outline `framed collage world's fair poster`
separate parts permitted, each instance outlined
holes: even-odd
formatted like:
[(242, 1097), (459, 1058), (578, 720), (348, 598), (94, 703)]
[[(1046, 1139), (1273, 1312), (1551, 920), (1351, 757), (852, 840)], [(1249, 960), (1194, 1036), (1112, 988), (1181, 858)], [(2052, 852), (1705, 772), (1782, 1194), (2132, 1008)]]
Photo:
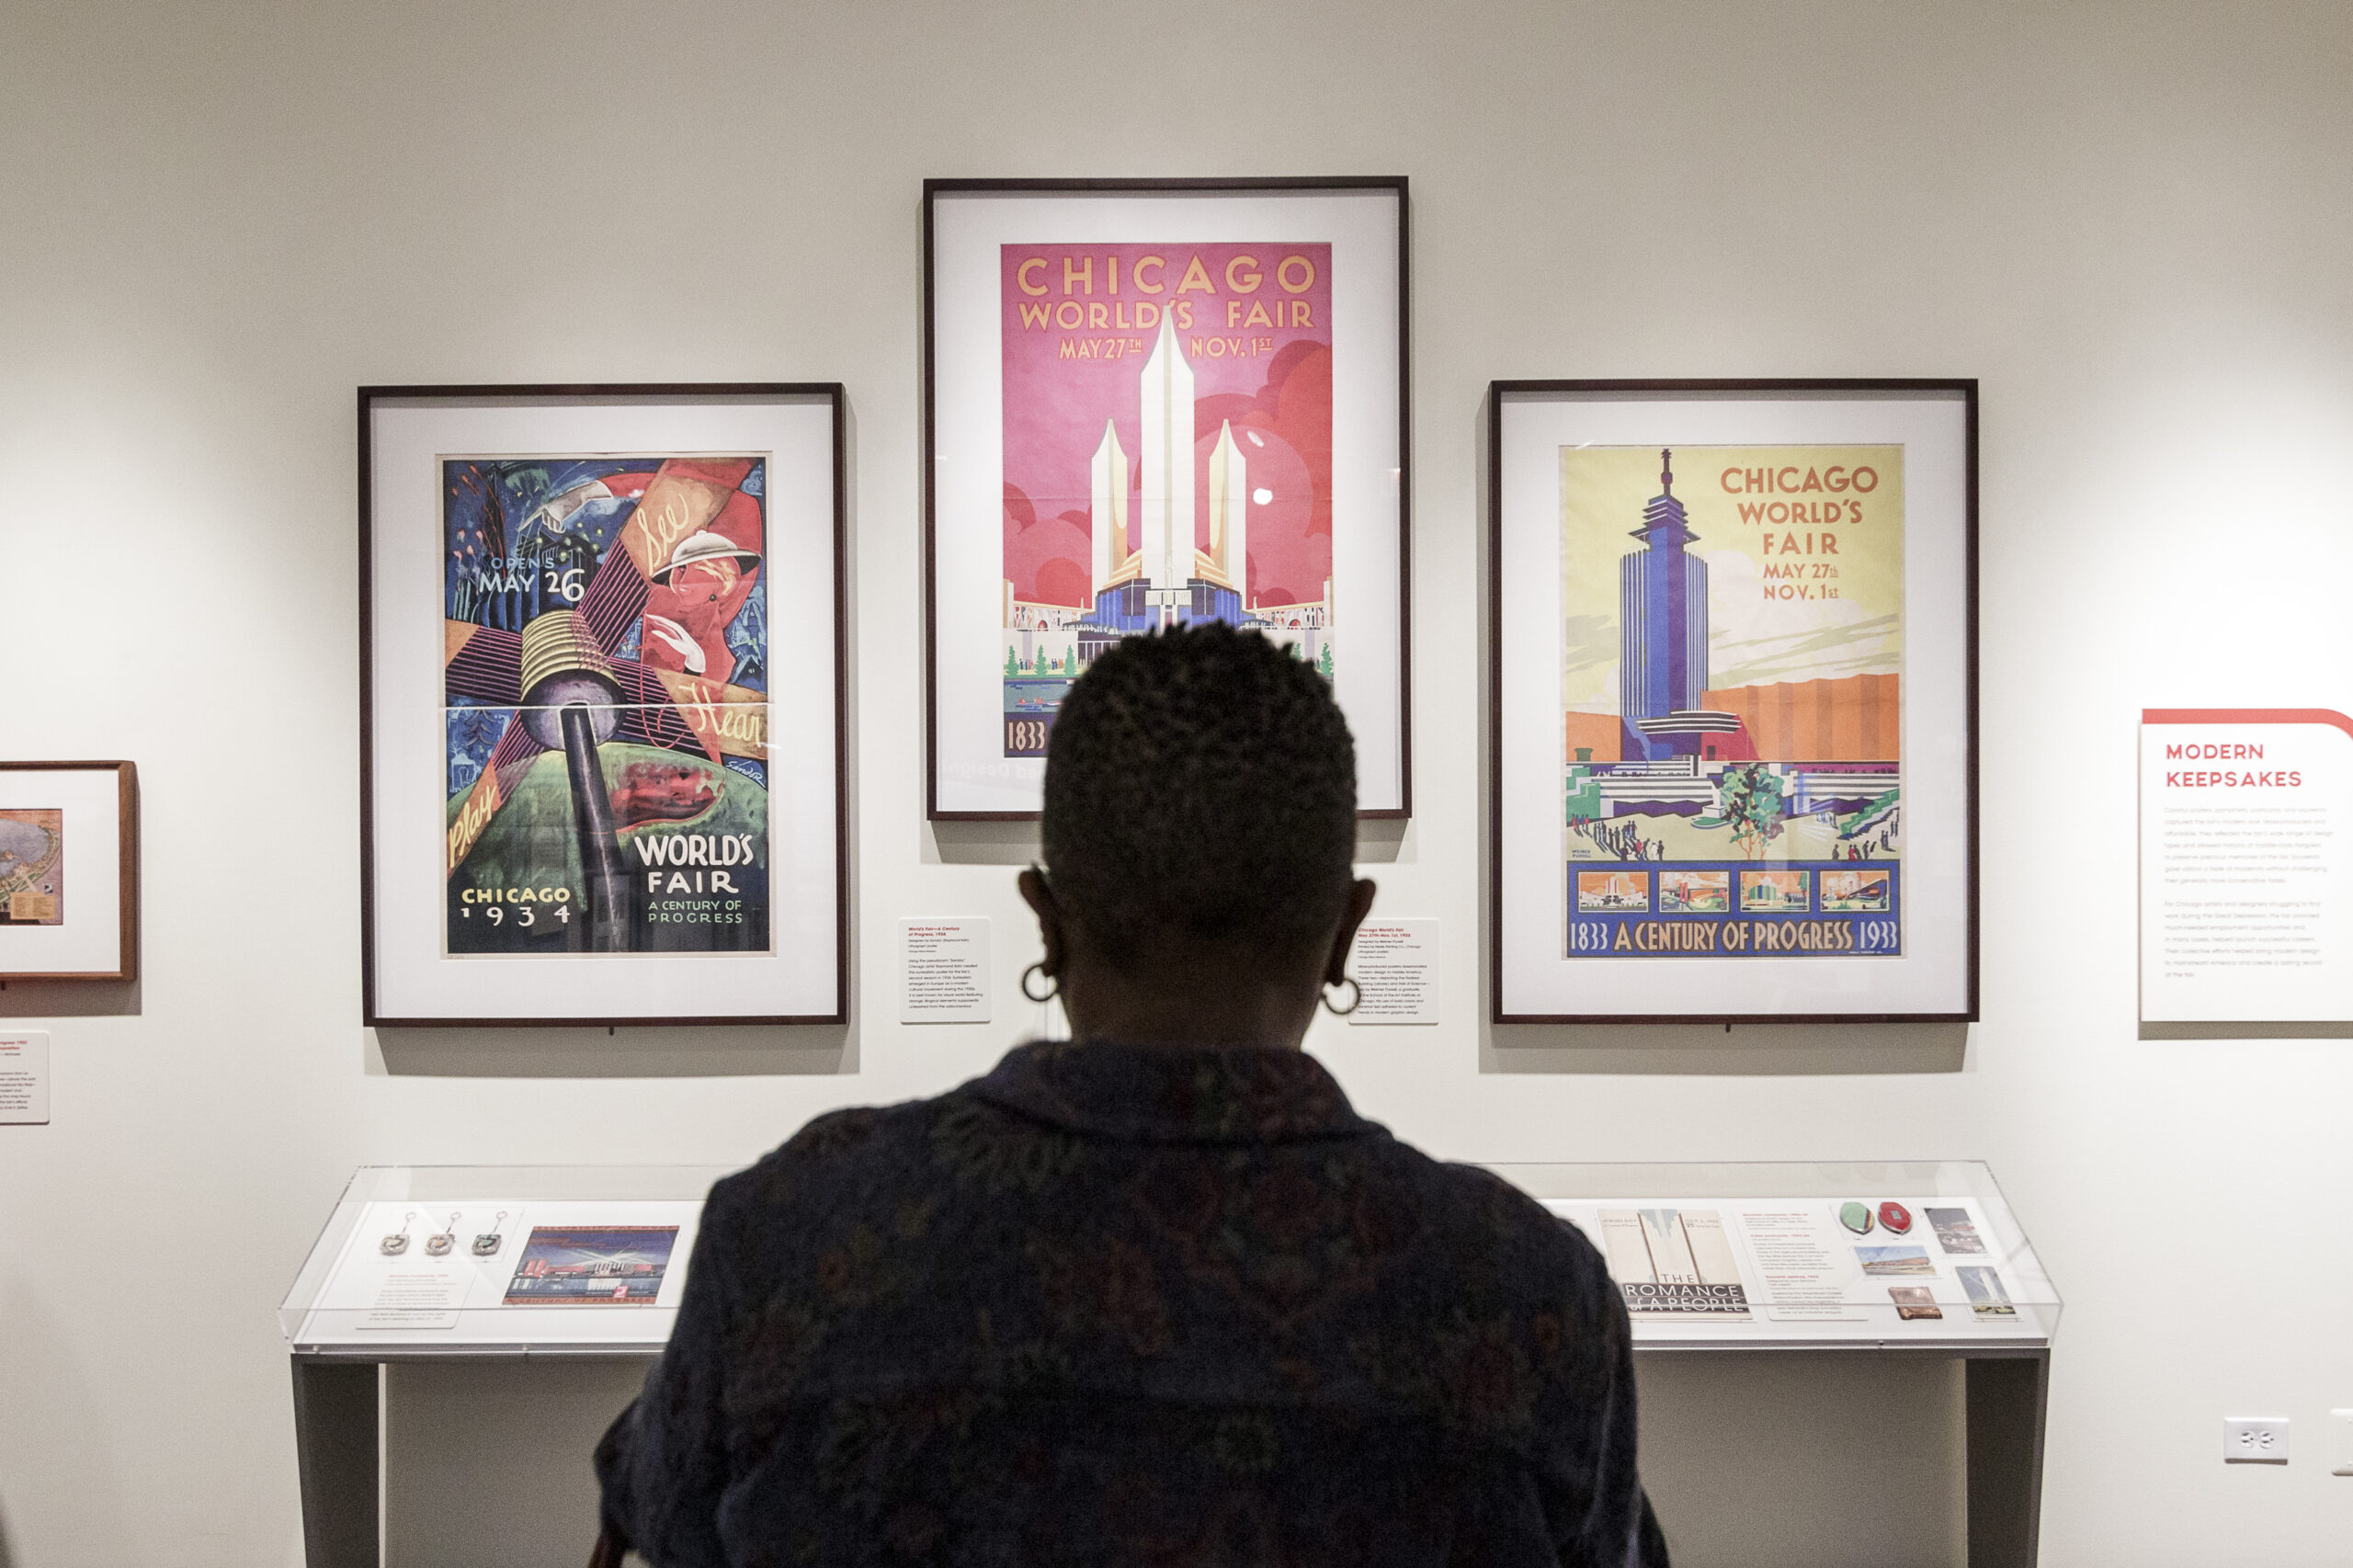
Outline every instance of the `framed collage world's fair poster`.
[(1504, 381), (1492, 387), (1489, 438), (1493, 1018), (1501, 1024), (1693, 1021), (1959, 1021), (1976, 1017), (1975, 383), (1969, 381)]
[(840, 1021), (845, 1015), (847, 846), (842, 813), (843, 435), (837, 385), (366, 388), (359, 392), (364, 1013), (369, 1025)]
[(1211, 620), (1262, 633), (1328, 679), (1356, 737), (1360, 814), (1398, 818), (1411, 813), (1405, 571), (1407, 532), (1406, 189), (1403, 177), (1211, 181), (928, 180), (925, 197), (928, 815), (935, 820), (1019, 820), (1038, 814), (1048, 740), (1064, 694), (1097, 657), (1124, 637)]

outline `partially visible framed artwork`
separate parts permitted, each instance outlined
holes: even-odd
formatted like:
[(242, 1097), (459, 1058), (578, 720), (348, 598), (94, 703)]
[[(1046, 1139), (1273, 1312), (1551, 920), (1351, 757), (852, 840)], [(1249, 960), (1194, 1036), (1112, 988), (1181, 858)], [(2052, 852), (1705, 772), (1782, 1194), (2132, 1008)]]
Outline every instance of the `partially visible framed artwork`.
[(1357, 741), (1360, 815), (1396, 818), (1411, 814), (1407, 574), (1409, 473), (1406, 182), (1403, 177), (1212, 180), (927, 180), (924, 194), (927, 814), (934, 820), (1026, 820), (1038, 814), (1048, 735), (1068, 687), (1104, 651), (1127, 635), (1212, 619), (1263, 632), (1330, 680)]
[(137, 975), (138, 856), (136, 768), (128, 761), (83, 762), (0, 762), (0, 980), (133, 980)]
[(374, 1026), (839, 1022), (846, 1015), (847, 846), (843, 816), (843, 392), (835, 384), (362, 388), (358, 396), (361, 555), (363, 1017)]
[(1977, 1017), (1975, 611), (1976, 385), (1972, 381), (1563, 381), (1495, 382), (1489, 431), (1492, 1015), (1496, 1023), (1959, 1021)]

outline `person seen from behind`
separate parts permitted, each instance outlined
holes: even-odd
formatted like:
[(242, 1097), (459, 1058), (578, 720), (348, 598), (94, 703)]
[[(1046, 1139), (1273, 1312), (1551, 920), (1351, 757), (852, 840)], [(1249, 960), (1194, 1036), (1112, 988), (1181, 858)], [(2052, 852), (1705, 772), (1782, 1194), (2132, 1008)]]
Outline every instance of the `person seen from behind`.
[(710, 1195), (670, 1346), (598, 1449), (606, 1562), (631, 1546), (657, 1568), (800, 1564), (1393, 1565), (1397, 1568), (1664, 1568), (1667, 1555), (1637, 1473), (1634, 1386), (1626, 1309), (1591, 1244), (1499, 1177), (1427, 1158), (1361, 1117), (1302, 1041), (1375, 894), (1354, 872), (1354, 744), (1325, 681), (1264, 637), (1215, 624), (1124, 640), (1073, 685), (1050, 736), (1041, 828), (1043, 864), (1020, 875), (1074, 1039), (1016, 1047), (988, 1074), (933, 1099), (826, 1114)]

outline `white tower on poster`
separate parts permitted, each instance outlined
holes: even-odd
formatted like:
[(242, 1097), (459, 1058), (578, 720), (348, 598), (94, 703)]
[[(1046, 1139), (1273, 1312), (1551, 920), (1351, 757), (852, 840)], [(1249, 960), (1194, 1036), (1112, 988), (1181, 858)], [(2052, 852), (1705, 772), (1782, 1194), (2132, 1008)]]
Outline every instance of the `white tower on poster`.
[(1246, 457), (1236, 442), (1229, 421), (1223, 423), (1209, 464), (1209, 556), (1211, 567), (1244, 598), (1244, 608), (1247, 610), (1247, 509), (1249, 503)]
[(1092, 554), (1092, 594), (1099, 596), (1125, 568), (1130, 557), (1127, 508), (1130, 484), (1130, 461), (1118, 438), (1114, 421), (1107, 418), (1103, 437), (1092, 458), (1090, 518)]
[(1191, 574), (1195, 503), (1193, 461), (1194, 377), (1177, 344), (1171, 316), (1164, 310), (1159, 338), (1143, 369), (1142, 380), (1141, 509), (1142, 574), (1152, 589), (1151, 602), (1159, 608), (1161, 624), (1173, 624), (1178, 604), (1190, 598), (1186, 585)]

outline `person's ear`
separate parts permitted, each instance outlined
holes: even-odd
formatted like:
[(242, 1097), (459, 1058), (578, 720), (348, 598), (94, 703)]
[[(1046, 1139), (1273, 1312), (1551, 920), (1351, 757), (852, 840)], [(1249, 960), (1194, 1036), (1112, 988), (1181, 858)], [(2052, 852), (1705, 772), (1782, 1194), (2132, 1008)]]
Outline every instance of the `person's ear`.
[(1352, 885), (1324, 971), (1323, 983), (1327, 986), (1336, 986), (1345, 981), (1347, 965), (1355, 935), (1371, 908), (1377, 890), (1375, 882), (1369, 879), (1358, 879)]
[(1049, 978), (1057, 977), (1062, 969), (1065, 952), (1065, 943), (1062, 918), (1052, 891), (1040, 869), (1033, 865), (1024, 869), (1017, 878), (1017, 890), (1038, 918), (1044, 952), (1041, 972)]

